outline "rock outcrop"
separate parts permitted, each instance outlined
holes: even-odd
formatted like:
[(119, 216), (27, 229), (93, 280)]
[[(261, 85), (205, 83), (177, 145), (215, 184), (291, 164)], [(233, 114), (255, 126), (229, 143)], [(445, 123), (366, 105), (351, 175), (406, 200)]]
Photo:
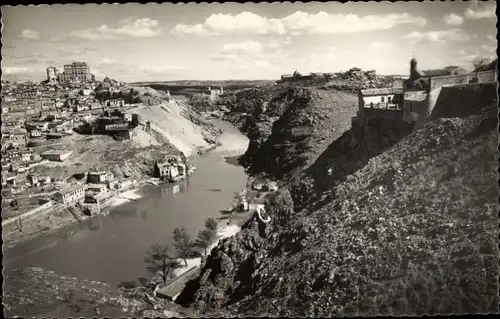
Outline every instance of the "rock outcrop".
[(321, 154), (327, 146), (349, 128), (357, 107), (357, 98), (352, 94), (341, 92), (291, 86), (287, 88), (262, 88), (260, 93), (248, 93), (249, 97), (258, 96), (252, 103), (245, 94), (237, 97), (232, 108), (232, 113), (229, 117), (238, 118), (239, 127), (249, 137), (250, 141), (247, 151), (239, 160), (243, 165), (248, 167), (251, 174), (265, 173), (277, 178), (288, 178), (298, 171), (313, 163), (317, 156)]
[(150, 290), (143, 287), (129, 289), (121, 288), (113, 288), (104, 283), (62, 276), (50, 271), (39, 268), (24, 268), (16, 271), (6, 278), (3, 293), (3, 301), (6, 317), (20, 316), (25, 318), (32, 317), (53, 317), (57, 318), (80, 317), (109, 317), (113, 318), (124, 317), (156, 317), (165, 318), (170, 317), (193, 316), (193, 312), (188, 312), (177, 305), (155, 297)]
[[(319, 155), (311, 165), (301, 165), (288, 190), (284, 189), (266, 206), (273, 220), (260, 231), (258, 222), (252, 221), (239, 234), (220, 243), (203, 265), (201, 275), (182, 293), (181, 304), (202, 310), (206, 314), (222, 313), (232, 315), (261, 316), (315, 316), (414, 315), (448, 313), (498, 312), (498, 250), (497, 243), (498, 179), (496, 102), (462, 118), (440, 118), (409, 134), (404, 130), (392, 131), (393, 126), (375, 122), (367, 127), (362, 135), (356, 130), (346, 131)], [(253, 154), (252, 162), (274, 150), (264, 142), (261, 146), (266, 152)], [(282, 123), (273, 125), (272, 135), (284, 132)], [(279, 146), (273, 156), (282, 156), (286, 151)], [(283, 114), (300, 113), (303, 108), (286, 110)], [(278, 134), (265, 140), (280, 141)], [(293, 122), (300, 116), (287, 118)]]

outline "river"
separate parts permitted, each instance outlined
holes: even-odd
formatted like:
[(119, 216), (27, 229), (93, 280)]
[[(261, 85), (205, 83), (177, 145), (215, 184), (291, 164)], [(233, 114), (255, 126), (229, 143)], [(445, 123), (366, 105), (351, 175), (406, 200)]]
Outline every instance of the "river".
[[(115, 286), (124, 281), (133, 280), (140, 276), (150, 277), (145, 268), (143, 259), (151, 244), (160, 241), (170, 243), (174, 228), (184, 226), (194, 239), (208, 217), (224, 218), (220, 211), (226, 209), (236, 193), (245, 188), (247, 178), (243, 167), (234, 165), (234, 161), (227, 158), (244, 153), (249, 140), (233, 127), (225, 122), (217, 121), (217, 125), (225, 132), (221, 137), (222, 146), (201, 156), (194, 157), (191, 161), (197, 168), (196, 172), (186, 180), (176, 185), (169, 184), (156, 187), (146, 187), (140, 191), (143, 198), (113, 208), (108, 216), (95, 218), (70, 228), (70, 236), (67, 229), (57, 235), (47, 236), (9, 250), (4, 250), (4, 275), (17, 268), (24, 267), (40, 267), (54, 271), (59, 274), (80, 278), (105, 282)], [(210, 189), (221, 189), (216, 193)]]

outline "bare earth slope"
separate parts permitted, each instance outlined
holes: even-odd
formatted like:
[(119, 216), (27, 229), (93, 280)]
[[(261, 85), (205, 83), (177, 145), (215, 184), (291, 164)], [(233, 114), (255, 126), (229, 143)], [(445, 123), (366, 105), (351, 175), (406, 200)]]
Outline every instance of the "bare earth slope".
[(390, 314), (420, 315), (424, 314), (498, 312), (498, 279), (497, 216), (498, 207), (497, 116), (496, 102), (465, 118), (441, 118), (429, 123), (405, 138), (385, 152), (375, 157), (331, 191), (325, 191), (321, 205), (312, 201), (309, 207), (294, 212), (290, 194), (286, 190), (267, 208), (274, 219), (265, 227), (251, 220), (242, 232), (224, 241), (211, 253), (198, 279), (190, 283), (177, 300), (184, 305), (192, 305), (205, 312), (260, 316), (317, 316)]
[(172, 317), (193, 316), (193, 313), (187, 313), (174, 304), (156, 298), (145, 288), (127, 289), (117, 289), (103, 283), (64, 276), (39, 268), (25, 268), (18, 270), (12, 277), (7, 277), (3, 289), (3, 295), (4, 313), (6, 317), (20, 316), (25, 318), (32, 317), (50, 317), (57, 318), (80, 317), (108, 317), (112, 318), (127, 317)]
[(220, 133), (212, 125), (203, 122), (198, 114), (193, 114), (189, 113), (189, 108), (181, 102), (163, 102), (159, 105), (149, 106), (143, 106), (129, 111), (140, 115), (141, 121), (150, 121), (152, 130), (159, 133), (166, 138), (166, 140), (187, 156), (197, 151), (197, 148), (205, 148), (209, 146), (208, 141), (213, 140), (216, 135)]

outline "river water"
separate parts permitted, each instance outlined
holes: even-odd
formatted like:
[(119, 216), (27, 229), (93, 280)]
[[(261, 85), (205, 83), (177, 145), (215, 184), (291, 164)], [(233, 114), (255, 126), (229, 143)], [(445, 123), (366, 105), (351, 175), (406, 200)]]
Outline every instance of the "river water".
[[(17, 268), (24, 267), (42, 267), (60, 274), (79, 278), (106, 282), (112, 285), (117, 285), (122, 281), (133, 280), (140, 276), (149, 276), (144, 267), (144, 256), (151, 244), (158, 242), (171, 243), (171, 238), (174, 228), (184, 226), (194, 239), (198, 231), (204, 227), (204, 221), (209, 217), (224, 218), (220, 211), (226, 209), (237, 192), (241, 191), (246, 185), (246, 176), (243, 167), (234, 165), (228, 158), (244, 152), (248, 144), (247, 138), (229, 124), (217, 121), (218, 126), (225, 132), (221, 137), (222, 147), (201, 156), (194, 157), (191, 161), (197, 168), (196, 172), (186, 180), (174, 186), (170, 184), (157, 187), (147, 187), (141, 190), (142, 198), (113, 208), (108, 216), (89, 220), (82, 224), (71, 227), (69, 237), (66, 229), (60, 234), (37, 239), (26, 244), (4, 251), (4, 275)], [(216, 193), (210, 189), (221, 189)]]

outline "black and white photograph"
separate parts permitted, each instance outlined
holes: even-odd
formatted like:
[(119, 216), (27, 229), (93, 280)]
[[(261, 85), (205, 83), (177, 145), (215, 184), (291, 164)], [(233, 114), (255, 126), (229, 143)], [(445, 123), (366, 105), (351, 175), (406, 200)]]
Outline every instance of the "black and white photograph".
[(310, 318), (487, 314), (499, 314), (499, 203), (498, 74), (496, 1), (234, 2), (208, 3), (37, 3), (1, 4), (1, 127), (2, 305), (5, 318), (202, 318), (261, 317)]

